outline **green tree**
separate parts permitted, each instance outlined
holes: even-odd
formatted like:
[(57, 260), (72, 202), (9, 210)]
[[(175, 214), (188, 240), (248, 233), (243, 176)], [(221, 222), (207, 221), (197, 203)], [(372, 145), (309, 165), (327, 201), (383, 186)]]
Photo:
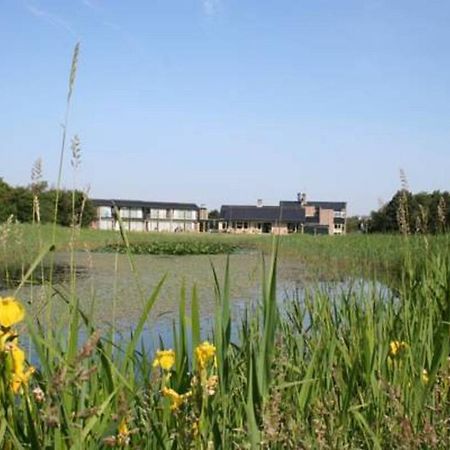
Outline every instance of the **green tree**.
[[(21, 186), (15, 187), (10, 186), (0, 178), (0, 222), (4, 222), (13, 214), (19, 222), (33, 222), (33, 217), (34, 209), (39, 206), (39, 216), (41, 223), (51, 223), (54, 219), (54, 212), (56, 197), (56, 189), (48, 189), (47, 182), (39, 182), (26, 187)], [(62, 190), (59, 195), (58, 208), (57, 223), (64, 226), (69, 226), (76, 225), (89, 226), (95, 215), (95, 210), (92, 204), (83, 192), (77, 191)]]
[(12, 201), (15, 209), (15, 216), (19, 222), (31, 222), (33, 219), (33, 195), (30, 189), (23, 187), (18, 187), (14, 188), (12, 197)]
[(369, 228), (370, 232), (399, 232), (399, 222), (404, 222), (404, 224), (411, 233), (438, 233), (447, 229), (450, 224), (450, 194), (446, 190), (445, 192), (435, 191), (431, 193), (421, 192), (414, 194), (405, 190), (399, 190), (392, 198), (389, 202), (378, 210), (371, 213)]
[(16, 215), (16, 209), (13, 201), (14, 189), (0, 178), (0, 223), (5, 221), (12, 215)]
[(216, 209), (209, 211), (208, 216), (209, 219), (214, 219), (216, 220), (220, 218), (220, 214), (218, 210)]
[(351, 216), (346, 219), (346, 232), (349, 233), (363, 232), (364, 230), (363, 226), (364, 224), (364, 219), (358, 216)]

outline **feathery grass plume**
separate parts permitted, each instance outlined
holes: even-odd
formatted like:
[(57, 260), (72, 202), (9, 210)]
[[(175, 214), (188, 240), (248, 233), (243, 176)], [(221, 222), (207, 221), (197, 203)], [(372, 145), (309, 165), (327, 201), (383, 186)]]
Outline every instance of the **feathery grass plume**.
[(437, 210), (437, 221), (438, 231), (442, 233), (444, 233), (446, 228), (446, 204), (445, 200), (443, 196), (441, 196), (438, 203)]
[(69, 114), (74, 85), (75, 83), (78, 65), (80, 45), (79, 41), (75, 46), (72, 58), (71, 70), (70, 72), (68, 90), (64, 120), (62, 127), (62, 133), (58, 174), (56, 189), (54, 212), (54, 220), (53, 245), (55, 242), (56, 228), (58, 213), (58, 206), (62, 176), (62, 172), (64, 160), (64, 156), (66, 145), (67, 130), (68, 126)]
[(73, 54), (72, 62), (69, 80), (69, 87), (67, 99), (67, 102), (70, 102), (71, 97), (73, 92), (73, 88), (76, 80), (77, 71), (78, 67), (79, 52), (80, 48), (80, 43), (78, 42), (75, 46)]
[(405, 236), (409, 234), (408, 212), (407, 209), (408, 208), (407, 193), (403, 189), (399, 199), (399, 203), (397, 211), (397, 221), (400, 232)]
[(82, 200), (81, 205), (79, 211), (77, 224), (78, 228), (81, 228), (82, 224), (84, 211), (85, 209), (86, 203), (89, 197), (90, 187), (88, 184), (82, 192)]
[(42, 158), (39, 157), (33, 164), (31, 172), (32, 187), (33, 191), (34, 191), (40, 188), (39, 184), (42, 180)]
[(400, 171), (400, 178), (401, 186), (402, 190), (409, 191), (410, 191), (409, 184), (406, 175), (405, 171), (401, 168)]
[(423, 234), (427, 234), (428, 232), (428, 209), (426, 208), (421, 204), (418, 205), (419, 209), (419, 214), (417, 217), (418, 226), (417, 227), (417, 231), (422, 233)]
[[(81, 227), (81, 221), (80, 217), (81, 213), (77, 214), (75, 206), (76, 200), (76, 173), (81, 163), (81, 145), (79, 136), (76, 133), (71, 140), (71, 151), (72, 155), (71, 160), (71, 165), (74, 171), (73, 176), (72, 202), (72, 211), (71, 226), (74, 228), (78, 226), (79, 223)], [(82, 202), (85, 202), (84, 197)]]
[(38, 158), (34, 163), (32, 167), (31, 174), (31, 188), (33, 196), (33, 220), (40, 224), (40, 206), (39, 197), (41, 192), (42, 186), (42, 159)]
[(406, 176), (404, 170), (400, 168), (401, 193), (400, 191), (399, 203), (397, 211), (397, 221), (399, 230), (402, 234), (406, 236), (410, 233), (409, 225), (408, 208), (408, 196), (409, 188)]
[(81, 145), (79, 136), (77, 134), (75, 135), (74, 135), (71, 141), (71, 150), (72, 152), (71, 165), (75, 170), (78, 169), (81, 163)]

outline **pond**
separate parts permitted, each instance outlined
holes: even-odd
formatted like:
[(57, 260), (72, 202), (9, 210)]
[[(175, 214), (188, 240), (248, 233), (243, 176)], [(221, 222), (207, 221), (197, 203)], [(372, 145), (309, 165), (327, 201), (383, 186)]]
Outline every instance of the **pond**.
[[(144, 304), (160, 281), (165, 276), (165, 281), (151, 313), (145, 333), (145, 339), (149, 342), (157, 342), (160, 335), (166, 343), (171, 341), (173, 320), (177, 320), (182, 286), (186, 289), (187, 314), (189, 315), (192, 287), (196, 286), (200, 308), (202, 330), (205, 336), (211, 329), (215, 304), (213, 266), (222, 283), (225, 271), (227, 255), (172, 256), (150, 255), (137, 255), (133, 257), (134, 271), (130, 268), (130, 261), (126, 255), (106, 253), (76, 252), (74, 256), (77, 276), (71, 291), (76, 292), (83, 310), (93, 314), (96, 324), (114, 324), (116, 329), (125, 336), (132, 330), (140, 316)], [(230, 255), (230, 296), (234, 319), (239, 318), (244, 310), (255, 304), (261, 298), (262, 256), (257, 252), (249, 252)], [(279, 258), (277, 276), (277, 294), (279, 302), (283, 302), (286, 298), (301, 297), (308, 285), (319, 286), (324, 289), (330, 289), (335, 293), (347, 287), (348, 281), (311, 280), (311, 272), (295, 258)], [(62, 298), (65, 294), (69, 299), (71, 290), (70, 275), (54, 286), (58, 293), (48, 287), (37, 285), (23, 287), (19, 294), (21, 300), (28, 303), (30, 313), (45, 320), (50, 297), (52, 302), (52, 315), (58, 324), (68, 323), (67, 309)], [(58, 253), (55, 257), (55, 265), (60, 268), (69, 267), (71, 255), (67, 253)], [(271, 263), (266, 257), (266, 268)]]

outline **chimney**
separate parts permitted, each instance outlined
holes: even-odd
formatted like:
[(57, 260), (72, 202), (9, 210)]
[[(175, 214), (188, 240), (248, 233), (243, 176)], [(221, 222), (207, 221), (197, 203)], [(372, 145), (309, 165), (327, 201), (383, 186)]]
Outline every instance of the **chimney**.
[(301, 193), (301, 192), (297, 194), (297, 201), (301, 204), (299, 205), (304, 206), (306, 203), (306, 193)]
[(263, 206), (263, 200), (261, 199), (257, 199), (257, 207), (259, 208)]

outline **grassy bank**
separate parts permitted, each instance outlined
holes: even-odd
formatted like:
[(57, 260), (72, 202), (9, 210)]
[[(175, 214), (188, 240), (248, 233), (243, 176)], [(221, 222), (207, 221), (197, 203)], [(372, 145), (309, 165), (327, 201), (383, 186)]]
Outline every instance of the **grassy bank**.
[[(231, 343), (230, 290), (233, 282), (227, 269), (224, 274), (211, 274), (216, 280), (216, 308), (214, 329), (201, 333), (199, 305), (195, 289), (181, 289), (179, 300), (179, 322), (173, 329), (174, 347), (150, 356), (139, 339), (148, 315), (158, 298), (161, 285), (156, 286), (150, 297), (144, 298), (141, 317), (130, 339), (118, 347), (112, 329), (99, 334), (95, 323), (80, 309), (78, 300), (70, 289), (66, 294), (58, 293), (65, 300), (70, 318), (69, 323), (38, 323), (27, 315), (26, 324), (30, 343), (23, 332), (16, 343), (9, 333), (23, 322), (11, 325), (11, 313), (5, 314), (6, 306), (1, 301), (2, 344), (0, 390), (0, 447), (5, 448), (56, 448), (60, 449), (137, 448), (161, 449), (258, 448), (446, 448), (449, 441), (450, 383), (449, 342), (450, 306), (450, 263), (448, 247), (424, 245), (419, 256), (414, 240), (404, 241), (399, 290), (387, 298), (374, 279), (362, 290), (349, 289), (336, 299), (317, 287), (304, 300), (292, 299), (282, 313), (276, 308), (276, 257), (266, 272), (258, 308), (239, 319), (239, 336)], [(20, 358), (20, 348), (34, 348), (33, 358), (38, 369), (33, 373)], [(56, 292), (50, 289), (47, 301), (51, 302)], [(186, 314), (187, 304), (191, 310), (190, 318)]]

